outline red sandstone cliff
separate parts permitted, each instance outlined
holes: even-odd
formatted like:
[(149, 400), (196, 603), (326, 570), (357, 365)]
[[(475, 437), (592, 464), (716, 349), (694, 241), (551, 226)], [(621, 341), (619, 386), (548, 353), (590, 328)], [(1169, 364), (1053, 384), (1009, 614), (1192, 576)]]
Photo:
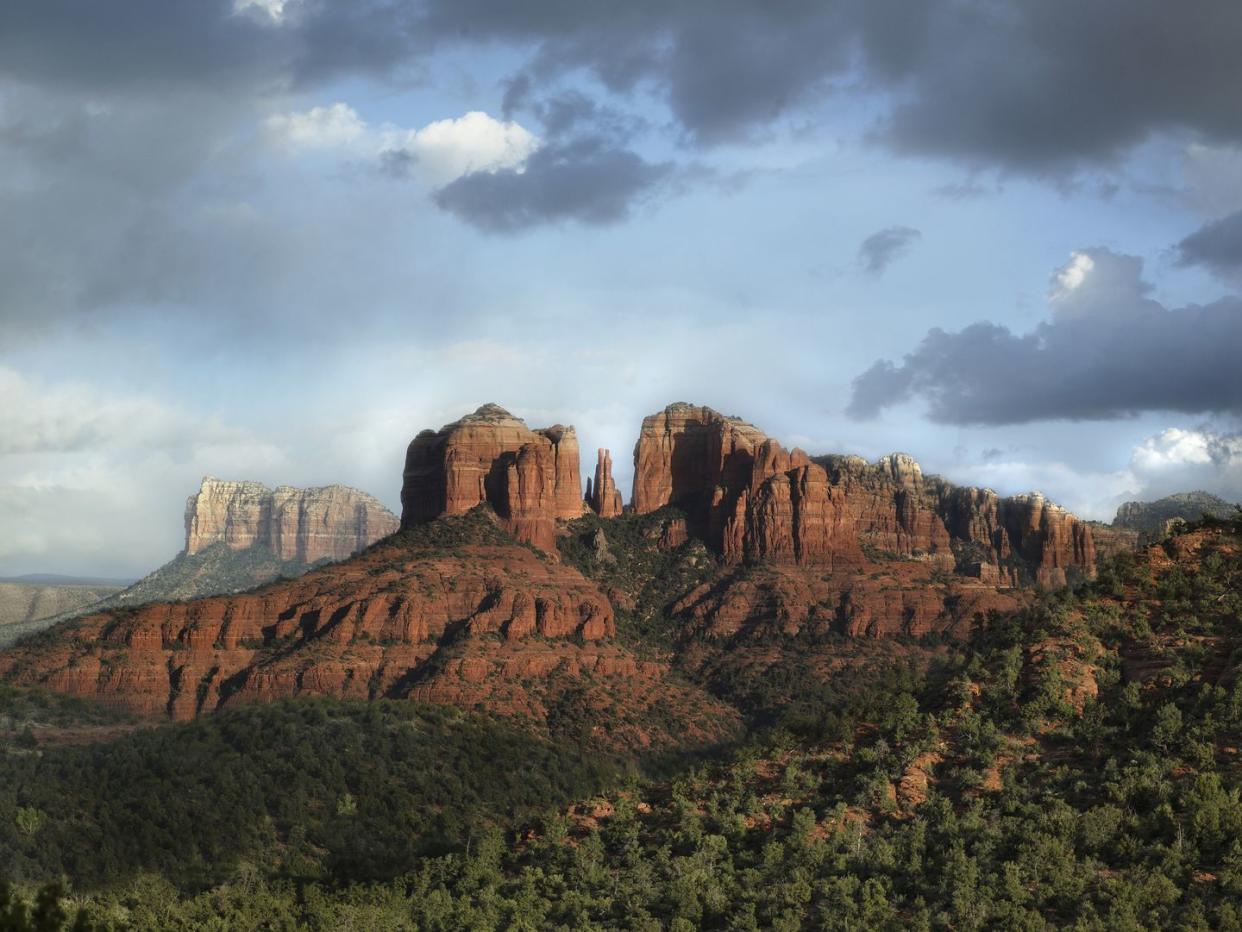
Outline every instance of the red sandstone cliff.
[(580, 516), (584, 511), (576, 434), (572, 427), (556, 426), (535, 431), (497, 405), (489, 404), (437, 431), (424, 430), (408, 446), (402, 491), (402, 526), (412, 526), (445, 515), (460, 515), (482, 503), (490, 504), (513, 535), (554, 555), (555, 521)]
[(1045, 587), (1064, 586), (1071, 575), (1094, 576), (1096, 556), (1091, 526), (1037, 493), (1003, 498), (991, 490), (955, 486), (938, 477), (925, 477), (916, 461), (904, 454), (893, 454), (871, 464), (857, 456), (830, 456), (817, 459), (827, 467), (832, 483), (842, 487), (862, 543), (876, 552), (928, 559), (936, 565), (995, 584), (1018, 585), (1032, 582)]
[(99, 696), (146, 715), (162, 711), (181, 719), (232, 701), (264, 700), (302, 693), (360, 697), (407, 694), (422, 664), (436, 654), (447, 635), (466, 638), (495, 634), (506, 642), (574, 637), (589, 643), (613, 634), (613, 612), (605, 595), (573, 569), (542, 560), (528, 549), (511, 544), (471, 545), (458, 551), (412, 550), (396, 543), (250, 593), (178, 603), (155, 603), (135, 609), (84, 617), (68, 624), (58, 649), (18, 648), (0, 658), (0, 671), (20, 670), (13, 679), (76, 695)]
[(634, 508), (639, 515), (673, 503), (686, 510), (691, 530), (729, 563), (764, 561), (792, 565), (858, 565), (863, 546), (874, 554), (916, 558), (996, 584), (1063, 586), (1071, 575), (1093, 576), (1095, 553), (1090, 526), (1037, 494), (1003, 499), (989, 490), (956, 487), (936, 477), (925, 477), (913, 458), (897, 453), (871, 464), (853, 455), (810, 458), (800, 450), (788, 452), (754, 426), (704, 407), (678, 403), (645, 419), (635, 451)]
[(337, 561), (348, 557), (398, 529), (398, 519), (375, 498), (361, 491), (340, 485), (306, 489), (281, 486), (274, 490), (255, 482), (221, 480), (205, 476), (198, 492), (187, 499), (185, 518), (186, 539), (185, 553), (192, 556), (220, 542), (234, 550), (243, 550), (257, 545), (267, 547), (279, 560), (312, 563), (325, 559)]
[(644, 419), (635, 452), (634, 509), (640, 515), (672, 503), (686, 511), (691, 532), (731, 563), (754, 560), (823, 565), (859, 563), (862, 557), (840, 492), (829, 487), (825, 470), (800, 450), (787, 451), (754, 426), (704, 407), (678, 403)]

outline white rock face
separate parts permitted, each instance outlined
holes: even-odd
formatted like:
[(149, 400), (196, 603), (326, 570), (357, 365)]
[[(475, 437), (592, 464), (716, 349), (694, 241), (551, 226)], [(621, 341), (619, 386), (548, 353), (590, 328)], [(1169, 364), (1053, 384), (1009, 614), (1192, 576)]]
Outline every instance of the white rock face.
[(192, 555), (220, 542), (237, 551), (257, 545), (267, 546), (280, 560), (310, 563), (323, 559), (342, 560), (398, 529), (399, 520), (372, 495), (341, 485), (304, 489), (282, 486), (272, 490), (257, 482), (222, 480), (205, 476), (198, 493), (188, 498), (185, 516), (186, 538), (185, 553)]

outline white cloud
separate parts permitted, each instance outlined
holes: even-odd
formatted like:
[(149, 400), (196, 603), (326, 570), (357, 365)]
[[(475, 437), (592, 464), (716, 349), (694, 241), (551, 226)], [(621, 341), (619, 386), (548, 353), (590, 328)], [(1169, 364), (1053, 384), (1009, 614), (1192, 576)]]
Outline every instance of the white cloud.
[(498, 121), (482, 111), (471, 111), (458, 118), (438, 120), (418, 130), (406, 131), (387, 129), (383, 134), (385, 152), (407, 152), (416, 162), (419, 172), (433, 184), (443, 184), (470, 172), (520, 168), (540, 144), (535, 135), (515, 121)]
[(1146, 439), (1134, 449), (1131, 459), (1131, 468), (1141, 475), (1154, 475), (1182, 469), (1188, 466), (1202, 466), (1212, 464), (1210, 449), (1211, 435), (1201, 431), (1169, 428), (1154, 436)]
[(307, 111), (273, 115), (267, 118), (265, 124), (268, 131), (273, 137), (292, 149), (325, 149), (345, 147), (362, 140), (367, 132), (367, 125), (350, 106), (341, 101), (327, 106), (316, 106)]
[(376, 160), (404, 174), (413, 174), (438, 187), (471, 172), (522, 169), (528, 157), (540, 147), (539, 137), (515, 121), (500, 121), (481, 111), (471, 111), (459, 117), (434, 121), (421, 128), (408, 129), (389, 124), (372, 127), (347, 103), (340, 102), (303, 111), (272, 115), (264, 122), (271, 139), (290, 152), (314, 150), (345, 150), (357, 156)]
[(0, 366), (0, 527), (0, 576), (37, 571), (139, 576), (168, 560), (181, 548), (181, 506), (205, 473), (238, 478), (281, 479), (292, 474), (294, 465), (279, 444), (250, 432), (170, 405), (155, 398), (114, 392), (85, 383), (41, 384), (8, 367)]
[(280, 23), (283, 19), (287, 0), (234, 0), (233, 13), (238, 14), (244, 14), (253, 10), (265, 15), (274, 23)]
[(1242, 434), (1199, 429), (1171, 428), (1145, 440), (1134, 449), (1129, 468), (1146, 492), (1153, 498), (1181, 491), (1205, 490), (1231, 501), (1242, 501)]
[(946, 476), (957, 483), (991, 487), (1007, 495), (1041, 488), (1053, 500), (1081, 517), (1111, 522), (1118, 505), (1128, 500), (1152, 501), (1177, 492), (1206, 491), (1233, 502), (1242, 502), (1242, 434), (1172, 426), (1133, 445), (1126, 467), (1113, 470), (1082, 469), (1057, 460), (1027, 459), (1017, 449), (1008, 455), (994, 450), (980, 462), (957, 462), (943, 469)]
[(1062, 299), (1081, 286), (1095, 266), (1094, 260), (1087, 252), (1072, 252), (1071, 261), (1054, 275), (1054, 288), (1051, 296), (1053, 300)]

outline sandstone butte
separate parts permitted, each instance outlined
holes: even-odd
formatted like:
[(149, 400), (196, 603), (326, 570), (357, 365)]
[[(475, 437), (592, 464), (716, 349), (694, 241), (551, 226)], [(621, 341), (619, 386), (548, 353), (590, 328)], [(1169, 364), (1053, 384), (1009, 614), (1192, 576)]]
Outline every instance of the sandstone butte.
[[(560, 703), (573, 702), (604, 742), (617, 746), (718, 740), (736, 726), (738, 713), (695, 682), (701, 671), (756, 670), (796, 655), (824, 677), (881, 641), (889, 653), (919, 649), (890, 640), (894, 635), (965, 634), (1027, 598), (1015, 584), (1062, 585), (1070, 576), (1094, 574), (1092, 528), (1036, 494), (1009, 498), (924, 476), (915, 461), (897, 453), (871, 465), (856, 457), (815, 457), (783, 447), (754, 426), (703, 407), (676, 403), (644, 420), (636, 447), (633, 504), (642, 542), (675, 566), (708, 566), (706, 580), (674, 596), (667, 609), (676, 628), (672, 649), (639, 650), (617, 633), (616, 612), (630, 610), (642, 584), (629, 591), (611, 575), (606, 588), (556, 556), (556, 535), (580, 533), (565, 523), (588, 512), (582, 493), (576, 435), (570, 426), (533, 430), (495, 404), (412, 440), (402, 484), (402, 531), (345, 561), (240, 594), (106, 612), (74, 620), (0, 655), (0, 679), (110, 701), (141, 713), (182, 719), (229, 705), (301, 694), (418, 699), (490, 708), (546, 722)], [(238, 485), (206, 496), (218, 505), (195, 512), (193, 538), (239, 545), (278, 526), (276, 505)], [(605, 516), (619, 508), (608, 451), (599, 451), (590, 505)], [(806, 631), (856, 637), (858, 648), (820, 647), (785, 639)]]
[(750, 424), (703, 407), (678, 402), (644, 419), (635, 451), (633, 509), (641, 515), (674, 503), (687, 513), (691, 533), (705, 540), (727, 563), (760, 562), (836, 567), (860, 565), (865, 553), (912, 557), (998, 585), (1016, 585), (1029, 580), (1048, 587), (1063, 586), (1071, 575), (1094, 576), (1096, 555), (1090, 526), (1037, 493), (1003, 499), (991, 490), (957, 487), (937, 477), (925, 477), (913, 458), (895, 453), (872, 465), (857, 456), (810, 457), (801, 450), (788, 451)]
[(222, 480), (205, 476), (198, 492), (187, 499), (185, 514), (185, 553), (191, 556), (221, 543), (236, 551), (256, 546), (266, 547), (280, 560), (310, 564), (323, 560), (340, 561), (397, 530), (399, 520), (372, 495), (341, 485), (303, 489), (282, 486), (272, 490), (257, 482)]
[(580, 517), (584, 512), (577, 439), (573, 428), (559, 425), (532, 431), (525, 423), (497, 405), (489, 404), (437, 431), (424, 430), (408, 446), (401, 494), (403, 528), (448, 515), (461, 515), (484, 503), (489, 504), (515, 538), (555, 554), (556, 521)]

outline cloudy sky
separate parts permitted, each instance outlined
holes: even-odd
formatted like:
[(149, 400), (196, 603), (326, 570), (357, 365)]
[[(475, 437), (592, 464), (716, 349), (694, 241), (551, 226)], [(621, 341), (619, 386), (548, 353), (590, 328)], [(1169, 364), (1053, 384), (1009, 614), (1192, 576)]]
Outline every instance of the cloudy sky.
[(204, 474), (299, 485), (353, 483), (397, 508), (403, 447), (414, 434), (494, 400), (535, 424), (575, 423), (584, 447), (611, 446), (623, 488), (640, 418), (676, 399), (709, 404), (812, 452), (913, 453), (928, 470), (1009, 493), (1038, 488), (1084, 515), (1108, 519), (1119, 501), (1196, 487), (1242, 499), (1242, 7), (1236, 0), (775, 0), (529, 0), (520, 4), (477, 0), (5, 0), (0, 22), (0, 571), (142, 575), (180, 549), (182, 504)]

